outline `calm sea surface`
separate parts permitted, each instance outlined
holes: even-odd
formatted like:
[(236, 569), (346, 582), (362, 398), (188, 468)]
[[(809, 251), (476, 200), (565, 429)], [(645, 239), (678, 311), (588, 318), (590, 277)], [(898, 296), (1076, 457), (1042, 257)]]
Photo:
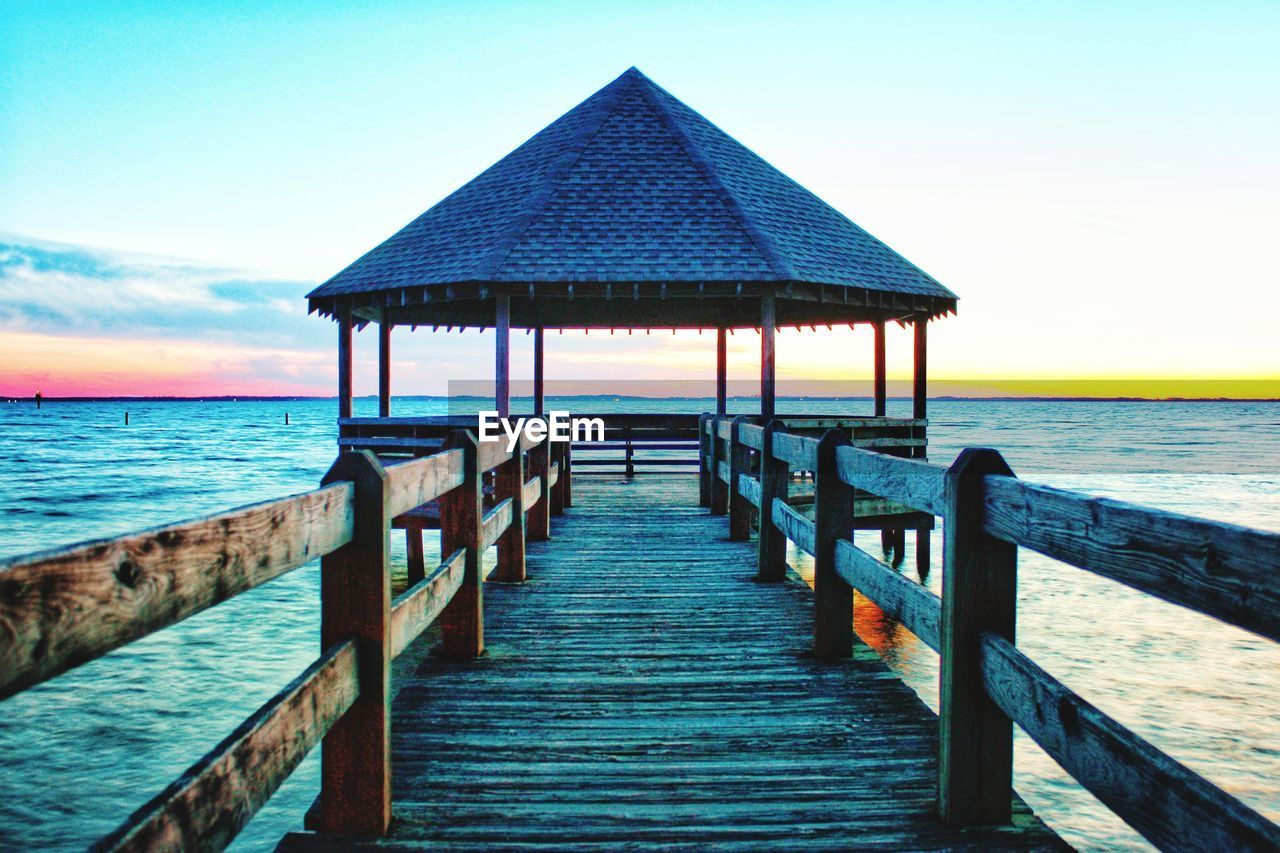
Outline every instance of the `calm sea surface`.
[[(0, 704), (0, 848), (83, 848), (149, 799), (314, 659), (318, 651), (318, 571), (313, 564)], [(120, 533), (313, 488), (333, 457), (334, 402), (126, 403), (0, 404), (0, 557)], [(1090, 701), (1274, 820), (1280, 820), (1280, 646), (1023, 550), (1020, 566), (1018, 643), (1039, 663)], [(944, 464), (969, 445), (997, 446), (1023, 478), (1272, 530), (1280, 530), (1280, 404), (939, 402), (931, 407), (931, 460)], [(1141, 847), (1141, 840), (1080, 789), (1027, 739), (1018, 735), (1015, 785), (1036, 810), (1067, 839), (1081, 848)], [(937, 703), (937, 655), (860, 600), (855, 613), (859, 631), (934, 708)], [(297, 771), (237, 841), (242, 849), (267, 849), (299, 821), (318, 789), (318, 763), (314, 755)], [(595, 410), (702, 411), (707, 402), (593, 403)], [(867, 402), (783, 404), (785, 410), (863, 412)], [(438, 402), (398, 402), (396, 414), (441, 414)], [(928, 585), (936, 591), (940, 581), (941, 541), (937, 540)], [(373, 400), (359, 400), (356, 414), (375, 414)], [(812, 573), (806, 557), (791, 555), (801, 573)], [(903, 571), (914, 577), (912, 542)], [(890, 414), (906, 414), (905, 404), (892, 401)], [(858, 544), (875, 549), (874, 533)]]

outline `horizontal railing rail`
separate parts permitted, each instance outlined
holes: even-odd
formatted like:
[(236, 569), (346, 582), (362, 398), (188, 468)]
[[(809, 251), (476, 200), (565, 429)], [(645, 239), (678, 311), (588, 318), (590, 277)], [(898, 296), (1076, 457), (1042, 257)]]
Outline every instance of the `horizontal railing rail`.
[[(1016, 550), (1024, 547), (1274, 640), (1280, 638), (1280, 535), (1028, 483), (1015, 478), (994, 450), (966, 450), (949, 468), (851, 445), (846, 430), (832, 430), (821, 439), (789, 433), (780, 419), (763, 427), (704, 416), (704, 457), (720, 488), (729, 492), (730, 536), (738, 529), (732, 497), (741, 496), (737, 512), (759, 509), (761, 580), (777, 580), (785, 575), (785, 540), (814, 557), (815, 653), (821, 657), (846, 657), (853, 633), (851, 593), (856, 589), (942, 656), (938, 808), (942, 820), (953, 825), (1008, 823), (1012, 790), (1012, 724), (1017, 724), (1079, 783), (1154, 844), (1163, 848), (1274, 849), (1280, 845), (1280, 827), (1085, 701), (1038, 666), (1014, 645)], [(942, 597), (937, 596), (853, 544), (853, 492), (867, 492), (946, 520)], [(787, 484), (796, 469), (815, 473), (813, 519), (787, 503)]]
[[(324, 744), (319, 822), (329, 832), (381, 835), (390, 820), (389, 664), (432, 624), (440, 621), (445, 652), (477, 655), (484, 649), (480, 554), (498, 544), (497, 580), (524, 580), (524, 538), (547, 539), (550, 515), (568, 503), (567, 445), (523, 439), (513, 453), (497, 442), (478, 444), (470, 433), (454, 431), (427, 456), (384, 466), (367, 450), (342, 453), (320, 489), (148, 531), (0, 561), (0, 700), (316, 560), (321, 561), (323, 655), (206, 755), (94, 846), (97, 850), (216, 849), (228, 844), (316, 744)], [(430, 502), (442, 502), (442, 562), (429, 574), (410, 567), (409, 587), (392, 600), (387, 542), (393, 518)], [(483, 513), (483, 477), (492, 474), (495, 490), (492, 508)]]

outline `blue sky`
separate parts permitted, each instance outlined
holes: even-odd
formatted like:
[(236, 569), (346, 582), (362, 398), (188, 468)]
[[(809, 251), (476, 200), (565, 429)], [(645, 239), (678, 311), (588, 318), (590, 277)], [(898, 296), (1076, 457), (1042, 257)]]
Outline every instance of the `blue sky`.
[[(632, 64), (961, 294), (961, 311), (933, 333), (931, 367), (939, 376), (1279, 376), (1280, 354), (1270, 331), (1280, 307), (1280, 282), (1271, 248), (1280, 219), (1280, 50), (1280, 3), (1267, 3), (299, 3), (8, 2), (0, 6), (0, 227), (23, 262), (0, 267), (0, 358), (13, 359), (18, 336), (41, 336), (46, 352), (81, 352), (102, 335), (146, 344), (170, 339), (299, 354), (295, 369), (308, 389), (329, 388), (332, 331), (322, 320), (291, 318), (258, 331), (190, 301), (217, 281), (239, 281), (239, 290), (218, 298), (249, 305), (300, 296)], [(85, 304), (58, 316), (40, 314), (27, 256), (52, 241), (73, 265), (78, 251), (156, 270), (157, 288), (130, 291), (136, 311), (121, 309), (110, 276), (81, 275)], [(559, 369), (568, 374), (676, 371), (710, 341), (566, 342)], [(864, 336), (846, 331), (837, 341), (851, 356), (833, 369), (830, 341), (783, 338), (779, 369), (797, 374), (865, 375)], [(475, 335), (448, 344), (406, 343), (402, 391), (427, 390), (441, 362), (488, 346)], [(734, 371), (746, 377), (755, 367), (746, 339), (734, 349)], [(256, 368), (229, 369), (228, 381), (255, 383)], [(185, 320), (165, 321), (174, 302), (193, 306)], [(168, 277), (171, 266), (207, 272)]]

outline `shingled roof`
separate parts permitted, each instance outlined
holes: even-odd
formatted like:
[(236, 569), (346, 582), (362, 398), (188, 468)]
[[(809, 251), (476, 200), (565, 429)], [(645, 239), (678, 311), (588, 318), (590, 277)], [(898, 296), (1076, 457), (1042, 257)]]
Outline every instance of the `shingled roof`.
[(308, 295), (312, 309), (331, 315), (348, 308), (365, 321), (491, 326), (494, 295), (513, 295), (512, 325), (589, 327), (759, 325), (759, 296), (768, 288), (777, 294), (780, 323), (847, 322), (937, 315), (955, 310), (956, 295), (647, 78), (633, 67)]

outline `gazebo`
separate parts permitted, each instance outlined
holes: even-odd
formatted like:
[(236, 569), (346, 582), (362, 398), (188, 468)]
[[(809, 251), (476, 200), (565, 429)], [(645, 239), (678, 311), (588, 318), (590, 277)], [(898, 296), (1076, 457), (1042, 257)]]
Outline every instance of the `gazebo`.
[(715, 329), (717, 333), (717, 414), (726, 409), (726, 333), (733, 329), (758, 329), (761, 334), (760, 416), (767, 421), (775, 414), (775, 332), (780, 325), (871, 324), (875, 331), (874, 414), (885, 415), (885, 323), (896, 322), (914, 326), (914, 418), (926, 417), (926, 323), (956, 309), (956, 295), (661, 88), (633, 67), (309, 294), (309, 308), (338, 321), (339, 418), (352, 414), (352, 331), (373, 322), (379, 328), (379, 414), (390, 418), (390, 345), (393, 326), (496, 329), (495, 408), (504, 416), (510, 409), (510, 332), (513, 327), (534, 331), (534, 410), (543, 412), (543, 354), (545, 329)]

